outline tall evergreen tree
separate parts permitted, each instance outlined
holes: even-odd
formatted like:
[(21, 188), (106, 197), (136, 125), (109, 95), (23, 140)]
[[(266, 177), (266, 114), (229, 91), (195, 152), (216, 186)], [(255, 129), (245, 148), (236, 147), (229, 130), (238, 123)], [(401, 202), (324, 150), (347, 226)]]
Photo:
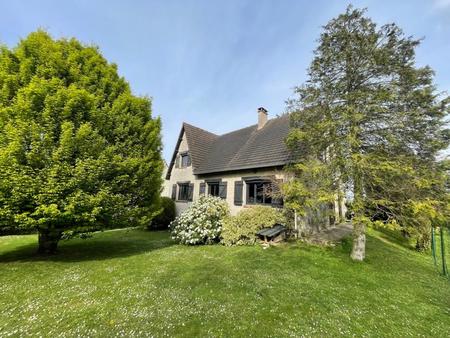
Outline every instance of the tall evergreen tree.
[[(415, 49), (421, 41), (406, 36), (398, 26), (390, 24), (379, 27), (365, 14), (365, 10), (355, 9), (349, 6), (346, 12), (333, 19), (324, 28), (308, 72), (309, 80), (295, 90), (296, 98), (289, 102), (292, 126), (287, 142), (296, 155), (296, 164), (291, 167), (296, 175), (293, 185), (286, 190), (289, 196), (301, 197), (311, 205), (343, 197), (344, 192), (351, 201), (354, 214), (354, 241), (352, 259), (363, 260), (365, 253), (365, 227), (373, 218), (374, 210), (383, 213), (387, 220), (394, 219), (412, 232), (417, 231), (419, 244), (430, 232), (430, 223), (433, 218), (440, 216), (446, 208), (445, 201), (448, 197), (442, 189), (445, 175), (436, 159), (438, 152), (448, 146), (448, 131), (445, 127), (445, 120), (448, 115), (448, 99), (437, 92), (433, 82), (433, 72), (428, 66), (418, 67), (415, 63)], [(312, 175), (318, 179), (311, 182)]]
[(31, 34), (11, 50), (4, 46), (0, 48), (0, 229), (3, 233), (8, 229), (36, 229), (39, 234), (39, 251), (44, 252), (54, 252), (61, 237), (111, 227), (147, 224), (155, 212), (159, 198), (162, 169), (160, 131), (160, 120), (151, 116), (151, 104), (149, 99), (133, 96), (126, 81), (117, 75), (117, 67), (104, 59), (96, 47), (84, 46), (74, 39), (53, 40), (46, 32), (39, 31)]

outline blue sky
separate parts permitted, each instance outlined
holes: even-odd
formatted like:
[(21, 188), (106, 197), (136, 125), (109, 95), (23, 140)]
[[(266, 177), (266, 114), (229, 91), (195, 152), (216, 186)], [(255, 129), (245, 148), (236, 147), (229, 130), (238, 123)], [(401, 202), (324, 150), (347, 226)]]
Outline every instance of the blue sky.
[[(343, 11), (350, 2), (344, 1), (257, 0), (197, 1), (94, 1), (0, 0), (0, 42), (11, 47), (30, 32), (42, 27), (55, 37), (75, 37), (88, 44), (97, 44), (108, 60), (117, 64), (120, 72), (130, 83), (134, 93), (153, 97), (153, 114), (161, 116), (163, 124), (164, 159), (169, 160), (181, 125), (185, 121), (219, 134), (256, 123), (256, 108), (264, 106), (272, 117), (285, 111), (285, 100), (292, 95), (293, 87), (305, 81), (307, 68), (323, 24)], [(395, 22), (409, 35), (426, 38), (416, 52), (418, 64), (431, 66), (436, 72), (436, 83), (441, 91), (450, 90), (450, 0), (369, 1), (351, 1), (357, 7), (368, 7), (368, 14), (379, 24)]]

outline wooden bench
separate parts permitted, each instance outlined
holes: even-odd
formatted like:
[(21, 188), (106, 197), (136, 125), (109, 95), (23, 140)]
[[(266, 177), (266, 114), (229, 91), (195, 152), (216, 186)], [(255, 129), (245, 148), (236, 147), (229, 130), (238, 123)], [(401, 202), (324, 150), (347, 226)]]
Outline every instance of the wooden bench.
[(266, 243), (272, 242), (275, 243), (284, 240), (285, 238), (286, 227), (284, 225), (280, 224), (275, 224), (274, 226), (267, 228), (265, 228), (257, 232), (257, 236)]

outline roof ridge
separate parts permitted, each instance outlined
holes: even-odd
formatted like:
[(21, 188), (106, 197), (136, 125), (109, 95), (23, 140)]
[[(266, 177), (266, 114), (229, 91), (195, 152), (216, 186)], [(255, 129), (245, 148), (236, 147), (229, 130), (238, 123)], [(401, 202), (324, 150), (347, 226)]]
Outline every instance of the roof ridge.
[(228, 132), (223, 134), (217, 135), (220, 137), (231, 134), (232, 133), (244, 130), (245, 129), (251, 128), (257, 126), (257, 124), (255, 124), (245, 127), (241, 128), (231, 131)]
[[(223, 134), (216, 134), (205, 129), (198, 127), (186, 122), (183, 122), (183, 125), (186, 125), (190, 127), (195, 128), (204, 132), (208, 133), (217, 137), (220, 137), (236, 132), (249, 128), (251, 128), (257, 126), (257, 124), (253, 124), (246, 127), (244, 127), (227, 132)], [(288, 113), (282, 113), (282, 114), (267, 120), (266, 124), (273, 121), (284, 117), (290, 114)]]
[[(236, 157), (238, 157), (243, 149), (247, 148), (250, 141), (251, 140), (253, 140), (257, 134), (259, 130), (257, 129), (255, 129), (251, 134), (250, 136), (242, 146), (234, 155), (230, 160), (229, 162), (228, 160), (228, 165), (230, 165), (234, 161)], [(246, 128), (241, 128), (244, 129)], [(267, 122), (269, 122), (268, 120)]]
[[(219, 137), (223, 136), (239, 131), (249, 128), (257, 126), (257, 124), (252, 124), (252, 125), (245, 127), (234, 130), (223, 134), (218, 135)], [(275, 120), (285, 117), (289, 113), (284, 113), (278, 116), (274, 117), (268, 119), (266, 123), (268, 123)]]
[(271, 124), (277, 120), (283, 117), (288, 114), (284, 114), (268, 120), (264, 126), (263, 128), (254, 130), (251, 134), (250, 136), (239, 150), (238, 150), (227, 164), (228, 166), (232, 165), (232, 164), (235, 159), (240, 157), (243, 151), (248, 148), (254, 139), (258, 136), (259, 132), (260, 132), (264, 131), (264, 127), (268, 126), (269, 122)]
[(195, 126), (186, 122), (183, 122), (183, 126), (189, 126), (189, 127), (197, 129), (203, 132), (207, 133), (216, 137), (218, 137), (221, 135), (218, 135), (202, 128)]

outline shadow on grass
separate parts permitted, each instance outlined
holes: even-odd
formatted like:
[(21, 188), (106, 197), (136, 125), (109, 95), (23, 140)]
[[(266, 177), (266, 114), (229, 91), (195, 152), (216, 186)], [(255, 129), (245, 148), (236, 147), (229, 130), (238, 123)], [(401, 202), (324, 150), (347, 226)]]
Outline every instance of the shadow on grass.
[[(345, 236), (333, 246), (326, 246), (310, 245), (306, 244), (302, 245), (301, 250), (315, 254), (321, 253), (323, 257), (328, 256), (329, 258), (339, 260), (343, 263), (353, 267), (362, 266), (366, 269), (383, 269), (387, 267), (385, 263), (389, 263), (395, 265), (399, 262), (404, 262), (416, 259), (416, 252), (401, 235), (397, 237), (378, 231), (371, 230), (366, 233), (366, 256), (363, 263), (353, 261), (350, 256), (352, 251), (353, 243), (353, 239), (352, 235)], [(383, 261), (383, 264), (378, 264)]]
[(374, 227), (373, 230), (377, 231), (380, 238), (389, 242), (391, 242), (399, 245), (405, 248), (414, 250), (414, 244), (412, 240), (403, 236), (402, 235), (398, 230), (394, 230), (382, 227)]
[(353, 237), (350, 235), (343, 238), (342, 239), (339, 244), (341, 249), (343, 253), (350, 255), (352, 250), (353, 244)]
[(115, 258), (126, 257), (161, 249), (171, 246), (175, 244), (170, 238), (168, 232), (162, 231), (156, 231), (152, 232), (141, 230), (119, 230), (122, 234), (117, 234), (117, 231), (110, 231), (102, 233), (95, 233), (92, 238), (82, 239), (63, 240), (59, 242), (57, 253), (53, 255), (42, 255), (37, 253), (38, 243), (36, 242), (31, 243), (17, 247), (0, 255), (0, 263), (9, 262), (25, 262), (44, 261), (67, 262), (74, 262), (94, 260), (105, 260)]

